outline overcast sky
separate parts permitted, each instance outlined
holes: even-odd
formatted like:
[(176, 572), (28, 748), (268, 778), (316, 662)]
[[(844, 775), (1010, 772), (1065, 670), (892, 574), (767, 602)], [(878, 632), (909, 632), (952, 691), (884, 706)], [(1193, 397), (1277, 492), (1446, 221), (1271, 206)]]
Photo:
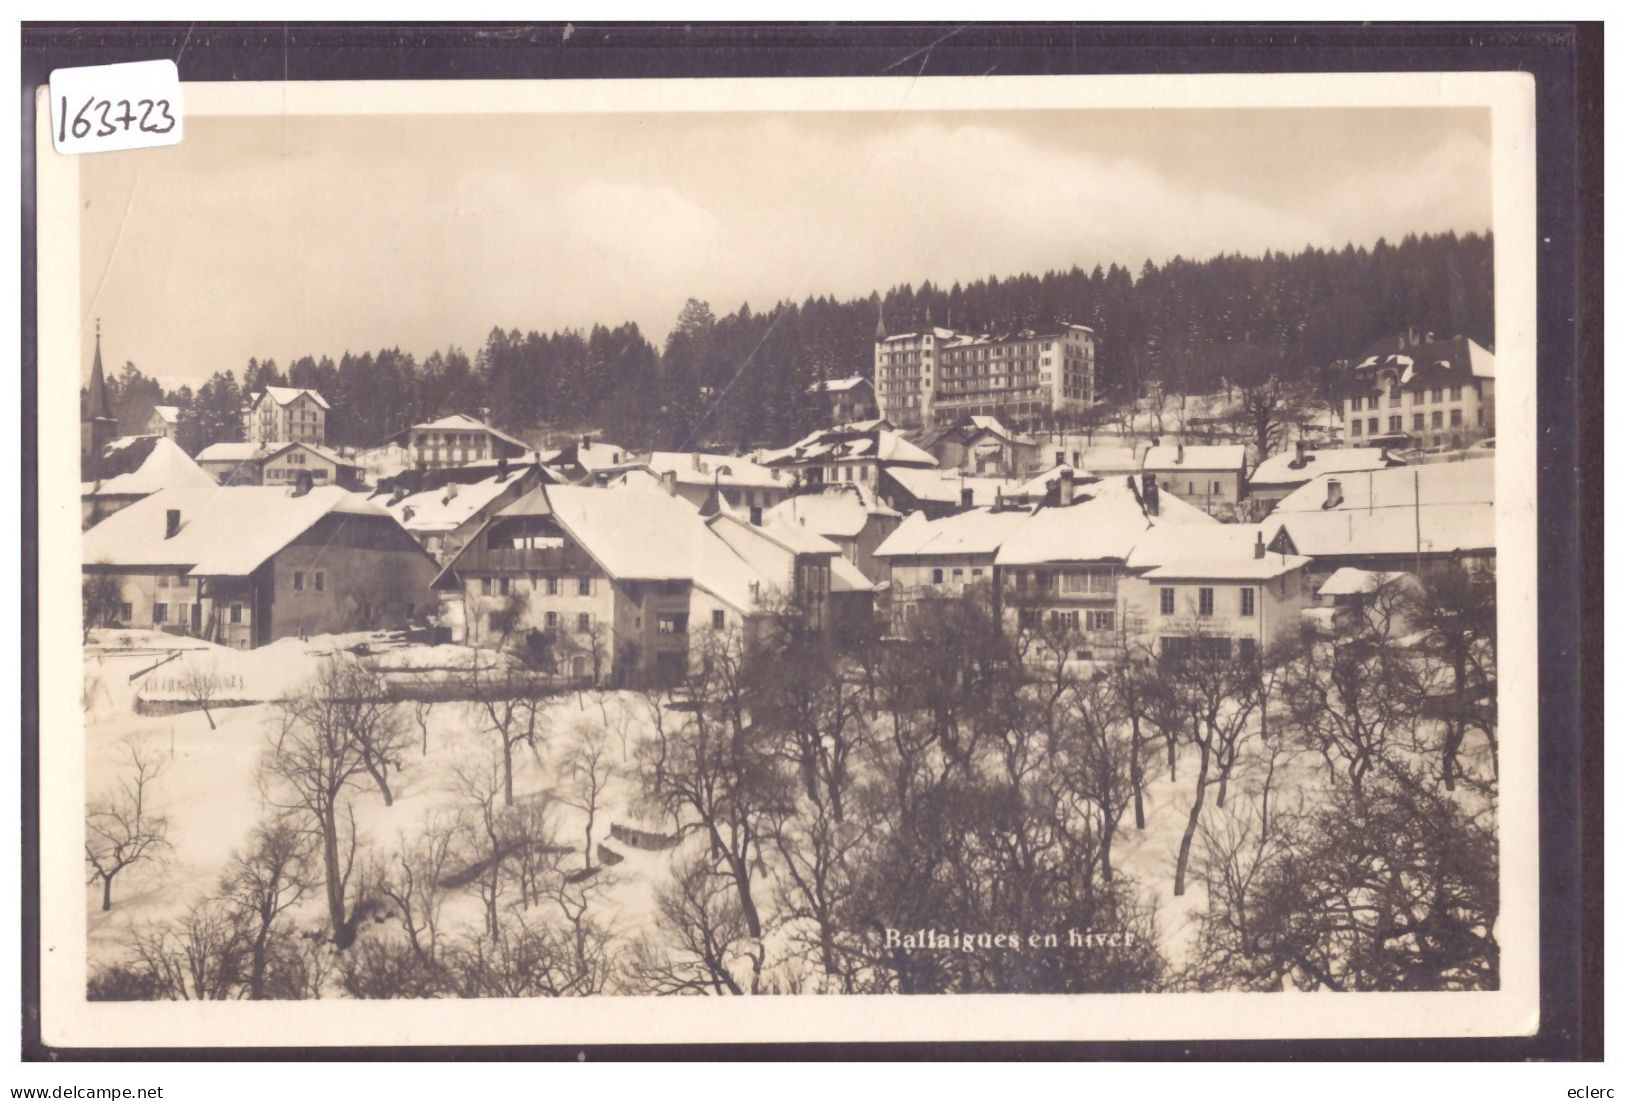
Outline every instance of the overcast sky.
[(455, 343), (473, 354), (492, 326), (540, 330), (633, 320), (659, 346), (687, 296), (707, 299), (718, 313), (816, 294), (850, 296), (904, 282), (940, 282), (1116, 262), (1137, 271), (1143, 260), (1371, 242), (1412, 232), (1485, 231), (1492, 223), (1487, 110), (1319, 109), (938, 114), (189, 118), (180, 146), (82, 158), (82, 294), (87, 374), (93, 317), (102, 318), (105, 357), (170, 381), (198, 380), (256, 357), (278, 360), (397, 346), (420, 357)]

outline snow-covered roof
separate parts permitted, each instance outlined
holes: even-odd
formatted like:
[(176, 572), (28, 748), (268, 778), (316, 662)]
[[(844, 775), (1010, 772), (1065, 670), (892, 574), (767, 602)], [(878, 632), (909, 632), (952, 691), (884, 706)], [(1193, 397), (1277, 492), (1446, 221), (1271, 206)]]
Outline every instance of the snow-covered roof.
[(549, 515), (613, 578), (624, 580), (689, 580), (742, 612), (754, 611), (763, 577), (712, 531), (692, 505), (657, 488), (633, 485), (620, 489), (553, 484), (534, 489), (500, 512), (498, 516)]
[[(360, 496), (335, 486), (318, 487), (296, 497), (285, 487), (247, 486), (213, 486), (209, 488), (167, 489), (153, 494), (116, 513), (83, 533), (83, 562), (128, 567), (173, 565), (196, 576), (246, 576), (328, 514), (388, 518), (386, 511)], [(180, 512), (180, 528), (174, 536), (165, 539), (168, 511)]]
[(649, 454), (640, 462), (658, 475), (672, 473), (679, 484), (709, 485), (716, 483), (728, 486), (753, 487), (783, 487), (787, 484), (782, 475), (745, 457), (717, 453), (656, 451)]
[(238, 441), (233, 442), (219, 442), (212, 444), (200, 451), (196, 457), (196, 462), (235, 462), (258, 461), (267, 457), (269, 453), (257, 443)]
[(1240, 444), (1221, 444), (1217, 445), (1185, 445), (1182, 456), (1178, 445), (1160, 445), (1149, 448), (1144, 457), (1142, 468), (1155, 471), (1174, 470), (1229, 471), (1242, 469), (1246, 462), (1246, 448)]
[(838, 461), (842, 459), (874, 457), (885, 463), (937, 467), (937, 459), (892, 429), (878, 426), (887, 422), (877, 420), (849, 424), (816, 431), (786, 448), (763, 450), (756, 455), (759, 462), (770, 465), (798, 462)]
[(1295, 450), (1286, 451), (1269, 457), (1262, 461), (1249, 477), (1249, 484), (1255, 487), (1297, 486), (1322, 473), (1345, 473), (1382, 469), (1403, 464), (1389, 457), (1387, 452), (1380, 448), (1332, 448), (1321, 450), (1306, 450), (1302, 467), (1295, 465), (1297, 461)]
[(1050, 486), (1065, 472), (1071, 472), (1076, 480), (1080, 482), (1091, 477), (1087, 471), (1076, 469), (1068, 464), (1060, 464), (1049, 469), (1018, 485), (1012, 490), (1007, 491), (1007, 495), (1025, 499), (1040, 498), (1046, 494)]
[(345, 458), (335, 451), (324, 446), (301, 441), (291, 441), (279, 446), (275, 446), (263, 457), (268, 461), (277, 457), (295, 448), (302, 448), (315, 454), (336, 466), (357, 467), (358, 465), (355, 461)]
[(451, 483), (409, 494), (398, 499), (375, 495), (372, 499), (393, 516), (409, 531), (424, 533), (454, 531), (514, 487), (525, 468), (513, 470), (504, 478), (493, 477), (468, 484)]
[(831, 592), (873, 592), (876, 586), (858, 568), (855, 564), (839, 554), (831, 560)]
[(900, 513), (881, 502), (868, 487), (855, 483), (837, 483), (823, 487), (818, 491), (795, 495), (768, 510), (764, 518), (781, 517), (827, 537), (854, 538), (865, 528), (871, 516), (899, 517)]
[(263, 391), (253, 396), (250, 403), (251, 407), (257, 405), (261, 398), (269, 397), (279, 405), (286, 406), (297, 400), (303, 395), (309, 395), (323, 410), (329, 410), (330, 406), (324, 397), (316, 389), (273, 386), (267, 386)]
[(487, 432), (493, 436), (519, 448), (529, 450), (529, 444), (486, 423), (465, 414), (453, 413), (434, 420), (413, 425), (406, 432), (425, 430), (440, 430), (474, 432)]
[(969, 489), (972, 493), (972, 504), (978, 506), (992, 506), (1001, 494), (1007, 498), (1017, 495), (1019, 483), (1010, 480), (981, 476), (963, 476), (956, 472), (937, 469), (891, 468), (886, 473), (917, 500), (958, 505), (962, 499), (962, 490)]
[(1393, 583), (1415, 584), (1414, 575), (1400, 571), (1373, 571), (1344, 566), (1338, 569), (1320, 586), (1318, 593), (1322, 596), (1341, 596), (1373, 593)]
[(1154, 580), (1191, 579), (1236, 580), (1268, 580), (1308, 565), (1311, 559), (1301, 554), (1290, 555), (1266, 551), (1261, 557), (1257, 552), (1258, 546), (1267, 544), (1269, 538), (1260, 525), (1215, 523), (1199, 532), (1181, 531), (1172, 527), (1160, 527), (1148, 532), (1137, 544), (1128, 561), (1132, 568), (1146, 568), (1145, 577)]
[(874, 552), (875, 557), (994, 555), (1005, 541), (1030, 519), (1032, 514), (1025, 509), (1015, 508), (996, 511), (978, 508), (933, 520), (927, 519), (923, 512), (912, 512), (903, 522)]
[(866, 377), (859, 375), (846, 378), (829, 380), (822, 380), (813, 384), (810, 388), (810, 392), (846, 392), (869, 382)]
[(135, 469), (120, 473), (99, 482), (83, 483), (83, 493), (92, 496), (121, 496), (150, 494), (166, 489), (204, 488), (217, 486), (216, 480), (171, 440), (163, 437), (143, 437), (142, 441), (151, 440), (150, 451)]
[(1222, 525), (1205, 513), (1168, 494), (1160, 494), (1158, 515), (1148, 516), (1125, 476), (1076, 485), (1073, 504), (1037, 508), (1026, 523), (1018, 526), (999, 548), (997, 564), (1019, 566), (1064, 562), (1111, 561), (1129, 562), (1131, 554), (1146, 534), (1156, 528), (1176, 529), (1169, 543), (1200, 544)]
[[(1450, 463), (1428, 464), (1341, 475), (1320, 475), (1281, 500), (1265, 525), (1270, 539), (1284, 526), (1299, 552), (1313, 556), (1386, 555), (1488, 550), (1496, 546), (1493, 458)], [(1328, 508), (1329, 481), (1338, 481), (1340, 501)]]
[(170, 405), (154, 405), (153, 410), (155, 415), (167, 425), (177, 425), (179, 411), (178, 407)]

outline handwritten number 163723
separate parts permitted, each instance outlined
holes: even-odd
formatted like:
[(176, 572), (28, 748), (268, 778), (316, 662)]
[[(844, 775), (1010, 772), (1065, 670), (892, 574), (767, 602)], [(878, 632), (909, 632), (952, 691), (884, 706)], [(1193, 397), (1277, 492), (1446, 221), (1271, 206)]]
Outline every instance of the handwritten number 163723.
[[(68, 98), (62, 97), (62, 107), (59, 117), (59, 141), (66, 141), (70, 131), (73, 138), (82, 139), (88, 136), (107, 137), (122, 129), (127, 132), (133, 127), (143, 132), (161, 134), (169, 133), (176, 124), (167, 99), (140, 99), (134, 102), (122, 99), (116, 101), (89, 99), (70, 120)], [(123, 109), (118, 113), (112, 114), (115, 107)]]

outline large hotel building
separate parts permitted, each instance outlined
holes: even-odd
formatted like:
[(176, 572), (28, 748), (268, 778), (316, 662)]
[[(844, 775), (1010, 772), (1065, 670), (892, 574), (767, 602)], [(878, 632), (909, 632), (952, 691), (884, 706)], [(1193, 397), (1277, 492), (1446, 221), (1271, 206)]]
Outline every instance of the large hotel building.
[(1095, 338), (1089, 326), (1068, 323), (1044, 329), (998, 334), (962, 333), (940, 328), (876, 337), (874, 386), (880, 415), (899, 427), (957, 423), (972, 415), (994, 415), (1014, 424), (1058, 412), (1081, 411), (1094, 403)]

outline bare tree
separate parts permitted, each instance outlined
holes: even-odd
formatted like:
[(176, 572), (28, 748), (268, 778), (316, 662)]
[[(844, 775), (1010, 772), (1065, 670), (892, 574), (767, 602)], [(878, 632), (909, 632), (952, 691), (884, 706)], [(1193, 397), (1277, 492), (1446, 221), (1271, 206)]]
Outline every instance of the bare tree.
[(477, 653), (470, 669), (467, 686), (476, 714), (496, 740), (501, 763), (503, 801), (506, 806), (514, 806), (514, 752), (523, 745), (540, 759), (540, 737), (544, 730), (546, 706), (552, 698), (552, 690), (545, 679), (500, 657), (495, 658), (488, 668)]
[(209, 706), (216, 699), (223, 684), (222, 677), (206, 658), (201, 657), (187, 662), (185, 671), (180, 679), (180, 686), (186, 697), (196, 704), (203, 711), (211, 730), (217, 729)]
[(208, 897), (193, 904), (179, 919), (149, 925), (132, 937), (132, 952), (140, 967), (151, 975), (166, 997), (172, 1000), (226, 1000), (234, 997), (241, 983), (248, 946), (236, 910), (223, 900)]
[(594, 843), (593, 837), (597, 814), (606, 787), (613, 775), (613, 766), (608, 754), (607, 731), (603, 726), (588, 722), (577, 726), (571, 743), (560, 763), (559, 773), (564, 783), (559, 797), (560, 801), (583, 812), (585, 816), (584, 833), (584, 868), (589, 871), (593, 869)]
[(87, 569), (82, 578), (83, 628), (83, 643), (88, 643), (93, 629), (114, 623), (122, 600), (122, 590), (116, 574), (99, 569)]
[(1425, 696), (1420, 705), (1439, 728), (1437, 751), (1441, 781), (1446, 790), (1453, 791), (1461, 771), (1460, 755), (1469, 732), (1481, 731), (1494, 757), (1496, 724), (1495, 671), (1496, 609), (1494, 580), (1479, 577), (1460, 566), (1450, 566), (1431, 573), (1424, 588), (1405, 590), (1404, 611), (1411, 627), (1426, 634), (1419, 652), (1424, 666), (1419, 681)]
[(315, 885), (314, 869), (310, 865), (310, 835), (283, 819), (260, 824), (254, 831), (251, 848), (245, 853), (235, 855), (222, 885), (222, 896), (237, 908), (248, 956), (248, 998), (258, 1000), (266, 997), (266, 976), (276, 938), (282, 931), (277, 924), (284, 914), (300, 902)]
[(155, 861), (170, 850), (167, 818), (152, 811), (152, 789), (164, 767), (160, 757), (146, 741), (130, 740), (125, 743), (126, 766), (111, 793), (89, 804), (86, 811), (85, 856), (91, 871), (89, 883), (102, 883), (102, 911), (111, 910), (113, 881), (124, 870), (140, 863)]
[[(736, 890), (703, 859), (686, 859), (675, 865), (671, 882), (656, 892), (657, 923), (666, 943), (647, 937), (637, 943), (631, 972), (640, 991), (651, 994), (701, 993), (719, 995), (759, 992), (764, 959), (762, 944), (749, 929)], [(734, 973), (736, 968), (748, 968), (749, 982)]]

